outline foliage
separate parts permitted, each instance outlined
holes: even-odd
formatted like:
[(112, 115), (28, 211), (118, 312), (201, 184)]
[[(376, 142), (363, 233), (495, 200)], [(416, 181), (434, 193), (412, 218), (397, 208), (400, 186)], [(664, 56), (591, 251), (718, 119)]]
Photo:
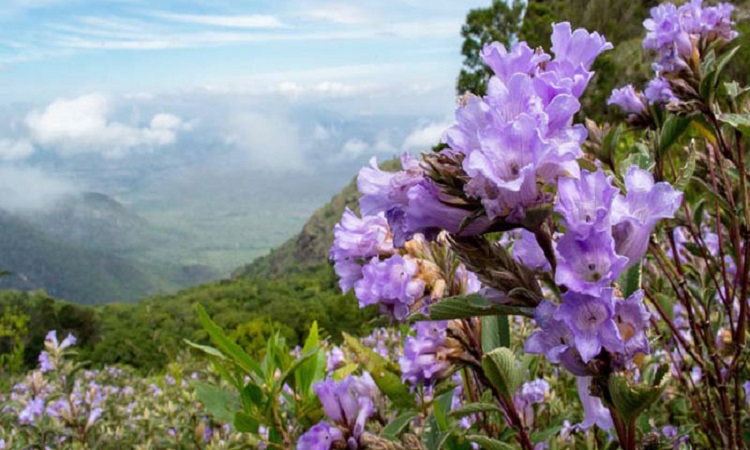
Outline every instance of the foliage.
[(507, 46), (513, 41), (522, 21), (523, 3), (515, 0), (511, 3), (500, 0), (493, 0), (491, 6), (487, 8), (479, 8), (472, 10), (467, 14), (465, 23), (461, 30), (461, 35), (464, 39), (461, 52), (464, 58), (463, 66), (459, 74), (456, 86), (457, 93), (461, 95), (468, 91), (480, 95), (485, 94), (491, 71), (483, 62), (480, 54), (485, 43), (498, 42)]

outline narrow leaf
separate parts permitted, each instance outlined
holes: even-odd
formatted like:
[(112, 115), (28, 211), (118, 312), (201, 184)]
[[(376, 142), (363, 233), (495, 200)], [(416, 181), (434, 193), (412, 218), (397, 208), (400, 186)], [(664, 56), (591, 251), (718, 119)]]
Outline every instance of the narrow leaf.
[(486, 436), (478, 435), (470, 435), (466, 438), (480, 445), (482, 449), (489, 450), (515, 450), (515, 447), (507, 443), (503, 442), (490, 438)]
[(450, 416), (459, 418), (474, 414), (485, 413), (502, 413), (502, 411), (497, 405), (490, 403), (471, 403), (456, 409), (450, 412)]
[(382, 430), (380, 435), (388, 440), (397, 441), (400, 434), (406, 429), (413, 419), (418, 418), (418, 413), (413, 411), (409, 411), (397, 417), (388, 423)]
[(526, 307), (503, 305), (494, 303), (477, 294), (469, 294), (471, 295), (448, 297), (430, 306), (430, 318), (433, 320), (447, 320), (484, 316), (503, 315), (520, 315), (528, 317), (533, 317), (533, 309)]

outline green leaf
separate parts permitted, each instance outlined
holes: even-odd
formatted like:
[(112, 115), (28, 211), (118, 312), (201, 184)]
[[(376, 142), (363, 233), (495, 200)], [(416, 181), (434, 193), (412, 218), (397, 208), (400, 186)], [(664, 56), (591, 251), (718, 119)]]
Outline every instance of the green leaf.
[(196, 395), (200, 402), (204, 404), (209, 413), (219, 420), (226, 423), (233, 423), (235, 415), (235, 411), (239, 410), (241, 406), (236, 395), (214, 386), (201, 382), (194, 383)]
[(418, 413), (413, 411), (409, 411), (395, 418), (386, 425), (381, 432), (380, 436), (392, 441), (397, 441), (398, 437), (414, 418), (418, 417)]
[(236, 430), (243, 433), (250, 433), (257, 434), (259, 429), (259, 422), (249, 415), (245, 413), (240, 411), (235, 414), (234, 419), (232, 423)]
[(448, 391), (436, 397), (433, 403), (433, 407), (434, 415), (440, 431), (449, 431), (448, 417), (453, 397), (453, 391)]
[(685, 132), (688, 128), (692, 120), (690, 117), (680, 116), (671, 113), (665, 120), (659, 133), (658, 155), (661, 157), (670, 149)]
[(482, 349), (484, 353), (488, 353), (496, 348), (503, 347), (510, 347), (510, 335), (508, 317), (506, 316), (483, 316), (481, 319), (482, 325), (481, 332), (482, 330), (481, 341)]
[(491, 403), (470, 403), (465, 405), (450, 412), (450, 416), (459, 418), (470, 415), (474, 414), (485, 413), (498, 413), (502, 414), (502, 410), (496, 405)]
[(485, 374), (506, 400), (511, 401), (512, 396), (516, 391), (522, 378), (516, 365), (516, 361), (515, 356), (511, 350), (507, 348), (502, 347), (485, 354), (482, 360), (482, 364)]
[(245, 385), (241, 392), (241, 398), (246, 411), (249, 411), (251, 406), (260, 407), (264, 399), (262, 389), (251, 381)]
[(653, 403), (659, 399), (668, 379), (668, 373), (665, 371), (659, 374), (655, 379), (656, 385), (641, 385), (631, 386), (626, 378), (620, 375), (610, 375), (608, 382), (608, 387), (611, 399), (614, 406), (617, 411), (628, 424), (633, 423), (637, 417)]
[(485, 450), (515, 450), (515, 447), (507, 443), (503, 442), (481, 435), (470, 435), (466, 438), (478, 444)]
[(543, 442), (547, 442), (551, 438), (556, 436), (563, 427), (559, 425), (555, 425), (532, 433), (530, 437), (533, 443), (537, 444)]
[(221, 328), (214, 323), (200, 304), (196, 304), (200, 322), (211, 338), (214, 342), (225, 355), (231, 357), (233, 361), (249, 374), (255, 374), (262, 377), (263, 373), (260, 366), (238, 345), (226, 336)]
[(619, 284), (624, 298), (626, 298), (641, 288), (642, 278), (642, 265), (639, 261), (639, 263), (631, 267), (619, 277)]
[(187, 339), (183, 339), (185, 343), (192, 347), (197, 349), (209, 355), (214, 356), (222, 360), (226, 360), (226, 357), (218, 350), (212, 347), (195, 343)]
[(735, 113), (725, 113), (718, 116), (719, 121), (739, 130), (746, 135), (750, 135), (750, 114), (748, 113), (739, 114)]
[(430, 318), (433, 320), (445, 320), (458, 319), (482, 316), (507, 315), (520, 315), (528, 317), (533, 317), (533, 309), (527, 307), (503, 305), (497, 304), (490, 301), (478, 294), (469, 294), (471, 295), (449, 297), (441, 300), (430, 307)]
[(422, 442), (427, 450), (440, 450), (450, 435), (450, 432), (441, 432), (435, 417), (434, 414), (429, 416), (428, 421), (429, 425), (428, 429), (424, 433)]
[(371, 349), (363, 346), (356, 338), (344, 333), (344, 338), (348, 346), (357, 356), (361, 365), (370, 373), (375, 383), (383, 394), (387, 396), (396, 408), (404, 410), (416, 409), (416, 402), (408, 387), (402, 382), (396, 368), (392, 368), (391, 363)]
[[(323, 379), (324, 375), (326, 360), (325, 352), (318, 352), (318, 354), (302, 363), (295, 374), (295, 381), (300, 393), (305, 397), (311, 396), (312, 391), (312, 384)], [(310, 329), (309, 333), (302, 350), (302, 354), (307, 354), (313, 351), (319, 344), (319, 335), (317, 321), (314, 321)]]
[(687, 161), (677, 176), (674, 184), (675, 188), (681, 191), (685, 190), (695, 171), (698, 153), (692, 144), (688, 149)]
[(721, 73), (732, 58), (736, 55), (740, 48), (741, 47), (737, 46), (722, 55), (717, 61), (716, 68), (713, 73), (711, 83), (712, 91), (718, 85), (718, 81)]
[(320, 349), (316, 347), (310, 352), (302, 355), (296, 360), (283, 372), (281, 377), (275, 382), (276, 391), (280, 392), (283, 387), (291, 377), (295, 376), (297, 370), (307, 362), (314, 357), (317, 358), (317, 355)]

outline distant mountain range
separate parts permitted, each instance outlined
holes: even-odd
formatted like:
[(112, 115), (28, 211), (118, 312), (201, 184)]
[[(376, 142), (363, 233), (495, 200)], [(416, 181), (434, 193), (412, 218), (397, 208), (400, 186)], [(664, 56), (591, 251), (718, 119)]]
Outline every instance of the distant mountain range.
[(185, 237), (155, 228), (123, 205), (106, 195), (95, 193), (83, 193), (63, 198), (50, 208), (41, 211), (14, 213), (0, 210), (0, 269), (10, 273), (0, 278), (0, 287), (27, 290), (43, 289), (53, 296), (84, 304), (134, 300), (146, 296), (204, 282), (217, 277), (213, 270), (200, 266), (186, 266), (150, 261), (142, 256), (153, 246), (168, 246)]

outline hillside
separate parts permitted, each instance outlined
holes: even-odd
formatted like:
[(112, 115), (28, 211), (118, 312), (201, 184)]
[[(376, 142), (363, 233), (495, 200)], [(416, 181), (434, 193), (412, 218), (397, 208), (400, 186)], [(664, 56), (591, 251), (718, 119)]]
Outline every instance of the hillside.
[(0, 235), (0, 268), (11, 273), (0, 279), (0, 288), (10, 288), (22, 290), (44, 289), (52, 296), (86, 304), (120, 301), (132, 301), (140, 297), (162, 291), (177, 288), (175, 284), (155, 274), (151, 269), (110, 253), (82, 248), (60, 242), (40, 231), (28, 222), (0, 210), (0, 227), (3, 231)]
[[(258, 258), (252, 262), (235, 270), (232, 274), (232, 278), (250, 278), (255, 277), (278, 278), (286, 274), (294, 273), (304, 270), (314, 268), (328, 261), (328, 253), (333, 241), (333, 228), (340, 219), (346, 207), (358, 212), (358, 194), (355, 177), (341, 191), (333, 196), (330, 201), (318, 209), (307, 221), (300, 232), (267, 255)], [(400, 167), (400, 163), (397, 158), (380, 163), (382, 169), (388, 171), (397, 171)]]

